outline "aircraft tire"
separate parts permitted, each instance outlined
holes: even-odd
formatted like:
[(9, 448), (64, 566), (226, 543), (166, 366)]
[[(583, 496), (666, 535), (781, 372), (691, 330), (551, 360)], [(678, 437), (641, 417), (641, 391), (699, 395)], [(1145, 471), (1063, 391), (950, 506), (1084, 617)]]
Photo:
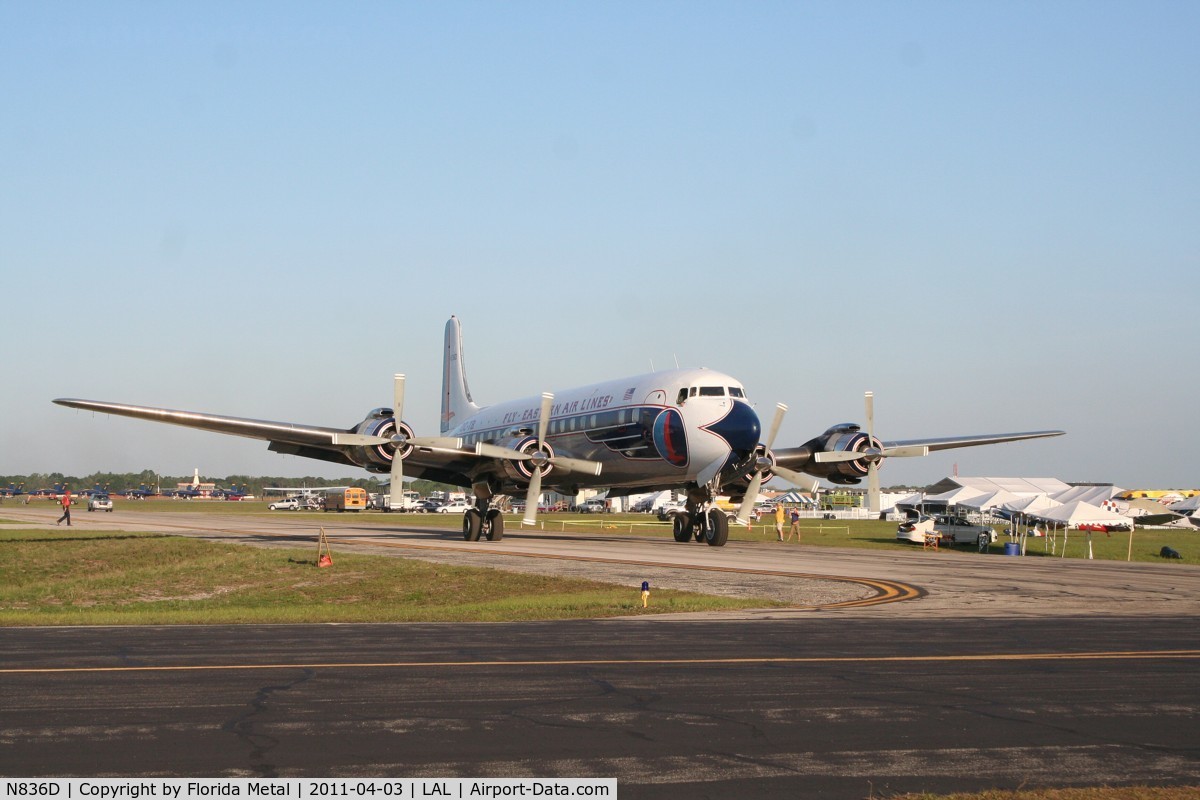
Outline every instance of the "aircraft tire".
[(480, 537), (483, 519), (478, 510), (474, 509), (468, 509), (463, 516), (463, 536), (466, 541), (478, 541)]
[(673, 515), (673, 533), (676, 542), (685, 543), (691, 539), (693, 531), (693, 521), (691, 515), (686, 512), (679, 512)]
[(496, 509), (492, 509), (487, 512), (487, 525), (486, 538), (490, 541), (499, 541), (503, 539), (504, 531), (504, 524), (503, 517), (500, 511)]
[(718, 508), (714, 508), (709, 511), (707, 518), (707, 525), (705, 529), (705, 540), (708, 545), (716, 547), (724, 546), (727, 542), (729, 531), (729, 521), (724, 511)]

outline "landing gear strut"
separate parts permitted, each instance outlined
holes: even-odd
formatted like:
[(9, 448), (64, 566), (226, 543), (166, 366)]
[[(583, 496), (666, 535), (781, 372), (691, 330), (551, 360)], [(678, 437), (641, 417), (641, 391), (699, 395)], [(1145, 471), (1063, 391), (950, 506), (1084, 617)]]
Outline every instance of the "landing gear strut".
[(728, 540), (729, 530), (729, 520), (725, 512), (713, 504), (712, 499), (714, 495), (709, 488), (692, 487), (689, 491), (685, 510), (675, 514), (673, 518), (673, 535), (676, 542), (684, 543), (694, 539), (715, 547), (724, 546)]
[(467, 510), (463, 517), (463, 536), (466, 541), (478, 541), (482, 536), (491, 541), (499, 541), (503, 539), (504, 531), (504, 522), (501, 510), (491, 507), (492, 493), (488, 492), (478, 492), (475, 497), (474, 507)]

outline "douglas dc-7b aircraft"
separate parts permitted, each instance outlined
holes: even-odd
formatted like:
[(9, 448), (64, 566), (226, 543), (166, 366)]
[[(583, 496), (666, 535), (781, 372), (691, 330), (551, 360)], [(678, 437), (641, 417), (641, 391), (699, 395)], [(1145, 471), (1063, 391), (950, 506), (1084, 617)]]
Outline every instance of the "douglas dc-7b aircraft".
[(266, 440), (271, 451), (357, 466), (378, 473), (390, 473), (393, 503), (400, 503), (403, 474), (471, 488), (476, 499), (463, 518), (464, 539), (502, 539), (503, 519), (494, 502), (499, 495), (526, 493), (524, 524), (535, 523), (539, 496), (545, 487), (572, 495), (585, 488), (607, 488), (611, 497), (682, 487), (687, 496), (686, 511), (675, 516), (674, 535), (677, 542), (704, 541), (715, 547), (726, 544), (730, 520), (714, 503), (719, 493), (742, 499), (736, 520), (745, 524), (763, 482), (777, 476), (801, 485), (813, 483), (800, 473), (845, 485), (869, 481), (872, 512), (878, 513), (878, 467), (885, 457), (921, 456), (937, 450), (1061, 435), (1062, 430), (888, 442), (873, 437), (872, 393), (867, 393), (867, 431), (852, 423), (836, 425), (796, 448), (772, 449), (787, 406), (778, 404), (766, 440), (761, 442), (761, 421), (747, 399), (742, 384), (731, 376), (706, 369), (660, 371), (482, 408), (473, 402), (465, 377), (460, 322), (453, 316), (446, 324), (440, 437), (418, 437), (403, 417), (404, 375), (395, 375), (393, 408), (377, 408), (349, 430), (76, 399), (54, 399), (60, 405)]

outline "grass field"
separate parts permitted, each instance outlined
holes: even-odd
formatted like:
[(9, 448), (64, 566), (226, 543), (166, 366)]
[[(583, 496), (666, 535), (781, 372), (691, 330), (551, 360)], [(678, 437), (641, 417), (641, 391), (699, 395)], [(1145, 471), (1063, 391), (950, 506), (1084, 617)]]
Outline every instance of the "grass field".
[(1129, 787), (1104, 787), (1030, 790), (992, 790), (975, 793), (957, 793), (949, 795), (921, 794), (887, 795), (892, 800), (1196, 800), (1200, 795), (1200, 787), (1158, 787), (1133, 786)]
[(540, 620), (699, 611), (779, 605), (769, 600), (739, 600), (666, 590), (655, 590), (649, 610), (641, 608), (639, 586), (621, 587), (595, 582), (426, 563), (407, 559), (339, 554), (330, 568), (316, 568), (315, 549), (288, 550), (256, 548), (160, 534), (91, 532), (72, 528), (71, 532), (0, 531), (0, 625), (60, 625)]
[[(1156, 563), (1168, 563), (1158, 555), (1165, 544), (1181, 554), (1183, 563), (1200, 563), (1200, 529), (1138, 529), (1133, 534), (1133, 546), (1130, 554), (1129, 532), (1091, 533), (1093, 558), (1100, 560), (1129, 560)], [(876, 520), (803, 520), (802, 544), (808, 546), (830, 546), (908, 551), (920, 548), (910, 543), (895, 540), (896, 523)], [(546, 513), (538, 515), (538, 527), (542, 529), (668, 538), (672, 535), (670, 525), (646, 514), (603, 514)], [(120, 511), (195, 512), (217, 515), (280, 515), (313, 520), (314, 526), (322, 524), (320, 520), (335, 520), (346, 515), (305, 511), (268, 511), (266, 501), (243, 501), (235, 502), (164, 500), (128, 501), (116, 498)], [(355, 523), (386, 526), (456, 528), (459, 524), (458, 516), (433, 514), (397, 514), (370, 511), (354, 514)], [(775, 540), (773, 526), (765, 520), (749, 529), (731, 525), (730, 540), (770, 542)], [(1051, 542), (1043, 538), (1029, 538), (1026, 557), (1062, 557), (1063, 533), (1059, 532), (1051, 554)], [(1072, 530), (1067, 537), (1066, 558), (1087, 558), (1088, 533)], [(508, 515), (505, 522), (510, 532), (520, 530), (520, 516)], [(988, 548), (990, 556), (1002, 554), (1006, 536), (1001, 535), (997, 543)], [(74, 514), (77, 525), (86, 523), (91, 514), (85, 511)], [(974, 545), (954, 548), (961, 552), (976, 552)]]

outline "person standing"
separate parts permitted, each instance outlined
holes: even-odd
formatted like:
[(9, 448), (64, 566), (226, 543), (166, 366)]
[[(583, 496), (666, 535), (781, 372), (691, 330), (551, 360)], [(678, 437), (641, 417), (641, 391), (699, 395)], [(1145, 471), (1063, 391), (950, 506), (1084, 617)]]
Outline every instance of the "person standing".
[(57, 520), (56, 525), (60, 525), (65, 520), (68, 526), (71, 526), (70, 510), (71, 502), (71, 493), (69, 487), (64, 486), (61, 502), (63, 513), (61, 517)]
[(782, 504), (776, 504), (775, 509), (775, 527), (778, 541), (782, 542), (784, 541), (783, 532), (785, 517), (785, 511)]
[(793, 534), (795, 534), (797, 544), (799, 544), (801, 540), (801, 535), (799, 522), (800, 520), (800, 514), (798, 508), (793, 508), (790, 514), (791, 525), (788, 533), (787, 540), (790, 541)]

